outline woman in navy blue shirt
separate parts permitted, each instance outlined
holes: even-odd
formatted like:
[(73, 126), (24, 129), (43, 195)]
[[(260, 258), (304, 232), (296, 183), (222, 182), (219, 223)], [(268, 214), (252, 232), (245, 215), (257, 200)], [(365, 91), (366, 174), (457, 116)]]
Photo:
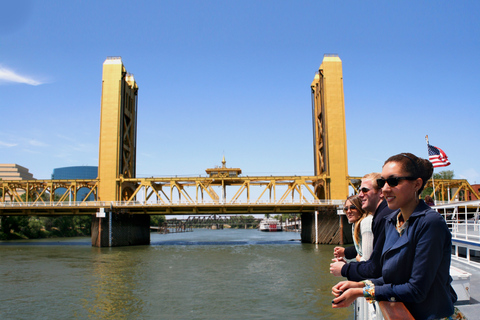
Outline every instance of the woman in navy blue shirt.
[(386, 218), (385, 239), (381, 260), (383, 277), (360, 282), (344, 281), (331, 288), (335, 298), (332, 302), (334, 308), (348, 306), (357, 298), (363, 296), (368, 300), (385, 301), (402, 301), (415, 319), (438, 319), (452, 316), (458, 312), (453, 305), (457, 297), (451, 285), (452, 280), (449, 274), (451, 255), (451, 234), (442, 216), (419, 199), (419, 195), (432, 175), (433, 171), (433, 166), (428, 160), (417, 157), (410, 153), (403, 153), (390, 157), (384, 164), (381, 177), (377, 182), (382, 191), (390, 209), (396, 210)]

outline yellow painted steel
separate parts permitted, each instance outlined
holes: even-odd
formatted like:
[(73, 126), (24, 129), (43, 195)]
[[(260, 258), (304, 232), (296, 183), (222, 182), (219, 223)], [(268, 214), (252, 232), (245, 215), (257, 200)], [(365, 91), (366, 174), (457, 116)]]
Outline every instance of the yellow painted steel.
[[(229, 178), (191, 177), (176, 178), (119, 178), (115, 183), (119, 190), (129, 189), (131, 196), (123, 201), (98, 201), (99, 180), (0, 180), (1, 195), (0, 200), (0, 215), (61, 215), (93, 214), (100, 208), (108, 208), (112, 205), (120, 209), (124, 209), (133, 214), (240, 214), (309, 212), (320, 207), (340, 205), (343, 201), (323, 201), (316, 196), (314, 187), (329, 180), (328, 176), (279, 176), (253, 177), (248, 176)], [(479, 200), (480, 196), (472, 189), (467, 180), (459, 179), (434, 181), (437, 194), (443, 190), (443, 198), (436, 200), (445, 201), (448, 187), (451, 191), (450, 201), (454, 201), (461, 192), (471, 191)], [(349, 184), (357, 193), (360, 177), (349, 177)], [(77, 198), (77, 192), (82, 188), (87, 188), (91, 191), (82, 199)], [(65, 192), (55, 197), (51, 197), (60, 188), (65, 188)], [(95, 201), (85, 201), (91, 193), (95, 196)], [(433, 183), (429, 180), (427, 187)], [(24, 198), (19, 195), (25, 193)]]
[(325, 185), (320, 185), (316, 186), (316, 191), (319, 198), (330, 199), (345, 199), (348, 195), (348, 173), (347, 150), (343, 82), (342, 62), (337, 55), (325, 55), (322, 63), (311, 85), (312, 90), (314, 142), (314, 166), (316, 175), (327, 174), (330, 178)]
[[(81, 202), (85, 203), (90, 195), (97, 199), (98, 184), (98, 180), (91, 180), (84, 179), (80, 180), (0, 180), (0, 186), (1, 194), (0, 199), (0, 203), (6, 203), (13, 202), (21, 204), (30, 203), (34, 205), (48, 202), (58, 204), (64, 204), (66, 201)], [(77, 197), (78, 191), (83, 188), (90, 190), (87, 195), (82, 198)], [(60, 189), (65, 189), (64, 193), (59, 193)]]
[[(360, 177), (349, 177), (348, 172), (342, 65), (340, 58), (335, 55), (326, 55), (311, 85), (312, 93), (312, 113), (314, 129), (314, 176), (238, 176), (242, 171), (238, 168), (226, 168), (223, 158), (221, 170), (207, 169), (208, 177), (135, 178), (136, 156), (136, 120), (138, 87), (132, 75), (128, 74), (120, 58), (107, 58), (103, 65), (98, 180), (0, 180), (0, 215), (16, 215), (93, 214), (99, 209), (112, 206), (133, 214), (196, 214), (227, 213), (231, 214), (312, 212), (322, 206), (338, 206), (348, 195), (349, 186), (358, 191)], [(435, 187), (444, 200), (447, 188), (453, 189), (452, 201), (464, 190), (480, 198), (466, 180), (435, 180)], [(79, 188), (87, 188), (91, 191), (82, 199), (77, 198)], [(65, 187), (65, 192), (55, 198), (55, 191)], [(93, 193), (95, 201), (85, 201)]]
[(466, 179), (435, 179), (434, 181), (430, 180), (427, 182), (426, 187), (436, 188), (430, 195), (433, 199), (434, 193), (437, 195), (436, 200), (441, 201), (466, 201), (469, 199), (465, 199), (465, 195), (468, 191), (480, 201), (480, 194), (474, 190)]
[(314, 193), (313, 185), (320, 179), (325, 180), (325, 177), (311, 176), (264, 176), (254, 177), (248, 176), (246, 177), (223, 178), (197, 177), (171, 178), (153, 178), (131, 179), (121, 178), (119, 182), (121, 186), (129, 188), (136, 186), (130, 198), (125, 201), (126, 203), (138, 201), (140, 193), (145, 197), (141, 201), (147, 202), (154, 197), (157, 203), (172, 203), (176, 202), (191, 203), (212, 203), (216, 204), (259, 203), (274, 204), (284, 202), (306, 202), (319, 200)]
[(98, 198), (103, 201), (115, 201), (121, 199), (121, 195), (116, 182), (120, 176), (131, 178), (135, 177), (136, 155), (136, 124), (137, 102), (138, 87), (134, 79), (133, 75), (127, 73), (121, 59), (117, 57), (106, 58), (103, 67), (100, 132), (98, 177), (100, 182)]
[[(93, 201), (86, 201), (88, 195), (83, 199), (77, 199), (76, 194), (80, 188), (90, 188), (90, 193), (96, 196), (99, 189), (100, 180), (46, 180), (0, 181), (2, 192), (0, 207), (0, 215), (25, 215), (38, 214), (42, 215), (94, 213), (101, 207), (107, 208), (112, 205), (117, 208), (124, 209), (133, 214), (184, 214), (201, 213), (206, 214), (217, 213), (240, 214), (267, 213), (290, 213), (311, 211), (320, 206), (330, 206), (335, 204), (328, 202), (320, 202), (314, 192), (314, 185), (321, 179), (325, 181), (327, 177), (309, 176), (270, 176), (250, 177), (226, 177), (140, 178), (126, 178), (120, 177), (116, 182), (116, 187), (124, 194), (131, 194), (130, 198), (120, 201), (99, 201), (98, 197)], [(52, 195), (59, 188), (67, 189), (61, 196), (44, 200), (41, 195), (47, 194)], [(16, 195), (20, 189), (25, 191), (27, 196), (25, 201)], [(8, 200), (13, 194), (15, 201)]]

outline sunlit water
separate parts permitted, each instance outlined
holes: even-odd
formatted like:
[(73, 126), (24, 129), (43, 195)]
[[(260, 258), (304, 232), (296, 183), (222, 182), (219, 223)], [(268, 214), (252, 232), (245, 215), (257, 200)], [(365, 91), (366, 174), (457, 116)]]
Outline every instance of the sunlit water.
[(89, 238), (42, 240), (22, 242), (0, 242), (0, 319), (352, 319), (353, 308), (337, 310), (331, 308), (331, 287), (340, 279), (329, 275), (328, 268), (334, 246), (300, 244), (298, 233), (266, 233), (255, 230), (214, 230), (196, 229), (192, 232), (163, 235), (152, 233), (150, 246), (107, 248), (92, 248)]

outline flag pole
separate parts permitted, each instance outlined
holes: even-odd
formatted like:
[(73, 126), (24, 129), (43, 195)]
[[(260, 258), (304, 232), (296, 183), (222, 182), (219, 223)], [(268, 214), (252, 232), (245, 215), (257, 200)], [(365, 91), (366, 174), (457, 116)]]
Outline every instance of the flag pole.
[[(434, 196), (433, 198), (435, 206), (436, 204), (435, 187), (434, 180), (434, 176), (432, 173), (432, 180), (433, 192), (433, 196)], [(426, 135), (425, 138), (427, 145), (427, 152), (428, 154), (428, 150), (429, 142), (428, 135)], [(433, 169), (435, 168), (434, 166)]]

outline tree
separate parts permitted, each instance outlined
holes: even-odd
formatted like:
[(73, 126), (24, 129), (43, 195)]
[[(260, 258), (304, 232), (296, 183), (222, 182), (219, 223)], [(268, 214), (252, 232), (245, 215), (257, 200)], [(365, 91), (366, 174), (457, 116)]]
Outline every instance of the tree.
[(165, 215), (151, 215), (150, 218), (150, 226), (154, 226), (157, 227), (164, 224), (166, 222), (166, 218)]
[(436, 179), (445, 179), (449, 180), (454, 178), (454, 171), (452, 170), (446, 170), (436, 173), (433, 174), (433, 178)]
[(29, 219), (27, 216), (3, 216), (2, 219), (0, 234), (0, 238), (3, 239), (24, 238), (25, 237), (23, 233), (24, 229), (28, 229)]

